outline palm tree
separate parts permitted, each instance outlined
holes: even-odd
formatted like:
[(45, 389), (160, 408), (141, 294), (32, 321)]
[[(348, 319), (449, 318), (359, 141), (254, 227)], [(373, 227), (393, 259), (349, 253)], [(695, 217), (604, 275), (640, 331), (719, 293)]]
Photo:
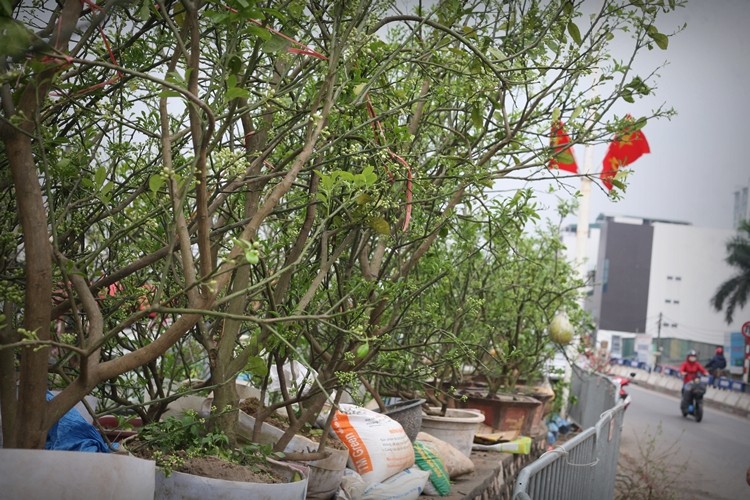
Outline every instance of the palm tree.
[(739, 233), (727, 242), (727, 256), (725, 260), (728, 264), (738, 270), (737, 274), (721, 284), (712, 298), (711, 303), (717, 311), (721, 311), (726, 302), (725, 318), (728, 324), (732, 322), (735, 310), (744, 308), (750, 293), (750, 220), (745, 220), (740, 223)]

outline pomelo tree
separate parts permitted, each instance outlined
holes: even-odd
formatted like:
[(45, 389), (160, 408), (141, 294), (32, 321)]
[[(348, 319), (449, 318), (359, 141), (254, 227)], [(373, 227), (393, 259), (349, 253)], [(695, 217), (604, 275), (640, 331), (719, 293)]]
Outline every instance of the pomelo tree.
[[(2, 228), (1, 255), (3, 322), (0, 337), (0, 393), (5, 446), (43, 448), (47, 429), (83, 396), (122, 375), (157, 363), (182, 343), (196, 342), (206, 355), (208, 374), (202, 384), (213, 389), (218, 424), (233, 438), (237, 396), (233, 381), (241, 370), (264, 380), (270, 369), (296, 358), (320, 372), (314, 390), (283, 394), (280, 406), (303, 403), (290, 433), (316, 415), (331, 390), (357, 382), (425, 288), (434, 284), (435, 275), (416, 272), (433, 245), (459, 226), (468, 201), (484, 200), (508, 178), (549, 178), (550, 124), (563, 118), (575, 142), (606, 141), (623, 121), (609, 112), (615, 103), (651, 93), (653, 74), (637, 75), (630, 69), (639, 51), (667, 47), (668, 37), (657, 29), (657, 17), (676, 7), (669, 1), (605, 2), (593, 15), (581, 15), (582, 1), (444, 1), (400, 9), (398, 3), (378, 0), (341, 1), (163, 0), (137, 2), (66, 0), (59, 2), (3, 2), (0, 8), (0, 119)], [(630, 39), (629, 52), (620, 60), (609, 52), (614, 35)], [(45, 396), (51, 371), (57, 375), (61, 393), (48, 402)], [(666, 110), (633, 113), (645, 119), (666, 115)]]

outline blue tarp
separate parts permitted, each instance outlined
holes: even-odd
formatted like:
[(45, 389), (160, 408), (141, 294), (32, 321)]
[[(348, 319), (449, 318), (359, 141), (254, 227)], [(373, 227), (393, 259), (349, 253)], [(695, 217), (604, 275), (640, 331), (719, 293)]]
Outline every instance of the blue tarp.
[[(93, 425), (86, 421), (76, 408), (71, 408), (49, 431), (47, 437), (45, 448), (49, 450), (79, 451), (92, 452), (101, 452), (106, 453), (111, 451), (109, 447), (99, 432)], [(46, 400), (51, 400), (54, 396), (51, 392), (47, 391)]]

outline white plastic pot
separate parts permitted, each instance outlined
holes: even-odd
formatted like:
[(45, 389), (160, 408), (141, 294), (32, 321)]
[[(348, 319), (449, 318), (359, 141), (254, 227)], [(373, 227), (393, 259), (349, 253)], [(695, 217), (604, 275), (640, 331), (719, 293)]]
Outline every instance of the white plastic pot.
[(121, 454), (47, 450), (9, 449), (0, 449), (0, 497), (11, 499), (44, 499), (75, 500), (101, 498), (113, 500), (149, 499), (154, 498), (155, 484), (155, 462)]
[[(308, 478), (309, 472), (308, 468), (297, 464), (287, 464), (268, 459), (269, 463), (289, 481), (282, 483), (260, 483), (233, 481), (209, 478), (185, 473), (173, 472), (167, 477), (157, 468), (154, 500), (205, 500), (211, 498), (226, 500), (305, 500), (307, 492)], [(129, 498), (146, 498), (133, 496)], [(293, 480), (296, 476), (302, 479)]]
[[(429, 434), (452, 445), (463, 454), (468, 457), (471, 453), (474, 437), (481, 423), (484, 422), (485, 417), (482, 413), (474, 410), (464, 409), (447, 409), (445, 416), (440, 416), (425, 414), (422, 418), (421, 431)], [(430, 410), (434, 412), (440, 412), (440, 407), (431, 407)]]

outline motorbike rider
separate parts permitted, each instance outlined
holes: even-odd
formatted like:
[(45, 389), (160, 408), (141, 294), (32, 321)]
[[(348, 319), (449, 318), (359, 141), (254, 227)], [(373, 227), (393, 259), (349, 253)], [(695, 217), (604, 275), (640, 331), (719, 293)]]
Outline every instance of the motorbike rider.
[(683, 378), (682, 399), (682, 407), (687, 407), (688, 405), (689, 396), (686, 397), (685, 385), (698, 377), (698, 374), (708, 375), (707, 371), (700, 363), (697, 358), (697, 354), (695, 350), (690, 350), (687, 355), (685, 361), (680, 365), (679, 370), (680, 374)]
[(721, 371), (725, 369), (727, 364), (726, 359), (723, 353), (723, 346), (717, 346), (715, 350), (715, 354), (709, 361), (705, 367), (712, 375), (712, 384), (715, 388), (718, 384), (718, 380), (721, 374)]

